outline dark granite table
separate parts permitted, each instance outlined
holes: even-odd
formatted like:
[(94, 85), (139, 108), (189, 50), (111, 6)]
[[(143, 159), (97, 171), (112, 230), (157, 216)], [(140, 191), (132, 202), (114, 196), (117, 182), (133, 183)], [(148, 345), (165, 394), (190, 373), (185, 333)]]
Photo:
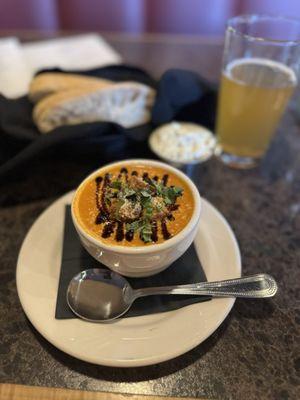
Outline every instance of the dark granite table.
[[(15, 271), (18, 252), (27, 231), (38, 215), (59, 196), (74, 187), (93, 166), (88, 162), (67, 160), (60, 163), (42, 165), (38, 163), (31, 168), (21, 182), (11, 182), (0, 187), (0, 355), (0, 382), (130, 393), (201, 397), (221, 399), (300, 399), (299, 379), (300, 361), (299, 337), (300, 333), (300, 272), (300, 123), (295, 111), (289, 111), (282, 122), (277, 135), (269, 152), (259, 168), (249, 171), (237, 171), (226, 168), (216, 160), (211, 160), (200, 169), (196, 179), (201, 193), (221, 211), (232, 225), (240, 244), (243, 262), (243, 273), (248, 274), (264, 271), (271, 274), (278, 280), (279, 292), (275, 299), (258, 301), (238, 300), (227, 319), (214, 334), (198, 347), (186, 354), (173, 360), (154, 366), (131, 369), (117, 369), (91, 365), (75, 359), (59, 351), (45, 340), (31, 325), (23, 314), (17, 295), (15, 281)], [(123, 56), (126, 61), (145, 67), (156, 77), (169, 67), (180, 67), (193, 69), (210, 79), (217, 80), (220, 68), (222, 45), (219, 41), (197, 38), (148, 36), (136, 39), (109, 34), (108, 39)], [(32, 35), (23, 33), (22, 38), (29, 39)]]

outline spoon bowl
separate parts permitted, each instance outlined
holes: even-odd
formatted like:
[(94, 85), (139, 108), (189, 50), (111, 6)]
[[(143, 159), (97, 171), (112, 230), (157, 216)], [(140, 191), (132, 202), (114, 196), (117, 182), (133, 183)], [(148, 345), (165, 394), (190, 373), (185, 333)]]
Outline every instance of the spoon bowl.
[(246, 277), (214, 282), (203, 282), (184, 285), (155, 287), (143, 288), (134, 290), (126, 279), (118, 273), (109, 270), (96, 268), (86, 270), (81, 272), (74, 277), (69, 284), (67, 291), (67, 302), (72, 311), (79, 317), (90, 322), (104, 322), (113, 320), (125, 314), (137, 298), (152, 295), (209, 295), (215, 297), (229, 297), (260, 298), (271, 297), (275, 295), (277, 291), (277, 285), (274, 279), (270, 275), (264, 274), (258, 274)]
[(69, 306), (74, 313), (81, 318), (92, 322), (111, 320), (125, 314), (132, 304), (133, 290), (127, 280), (122, 276), (112, 271), (103, 269), (89, 269), (81, 272), (72, 279), (68, 287), (67, 294), (67, 301)]

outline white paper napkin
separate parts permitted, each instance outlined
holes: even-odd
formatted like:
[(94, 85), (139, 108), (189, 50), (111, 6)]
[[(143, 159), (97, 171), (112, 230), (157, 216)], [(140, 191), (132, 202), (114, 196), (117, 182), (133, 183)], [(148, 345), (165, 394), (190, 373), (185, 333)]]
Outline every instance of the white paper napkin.
[(0, 92), (7, 97), (17, 97), (22, 95), (27, 92), (28, 87), (31, 77), (31, 71), (25, 60), (21, 45), (17, 38), (6, 38), (0, 40)]
[(111, 64), (116, 64), (122, 61), (120, 55), (113, 49), (112, 49), (102, 37), (96, 34), (89, 34), (63, 38), (53, 39), (45, 41), (35, 42), (22, 45), (17, 38), (0, 39), (0, 92), (6, 96), (12, 98), (24, 95), (28, 92), (29, 83), (35, 72), (41, 69), (46, 68), (58, 67), (62, 69), (71, 70), (81, 70), (93, 68)]

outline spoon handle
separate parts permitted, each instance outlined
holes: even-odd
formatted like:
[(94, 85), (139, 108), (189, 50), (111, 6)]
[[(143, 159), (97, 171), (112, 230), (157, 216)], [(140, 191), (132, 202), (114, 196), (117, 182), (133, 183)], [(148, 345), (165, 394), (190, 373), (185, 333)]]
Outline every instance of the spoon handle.
[(265, 274), (258, 274), (241, 278), (212, 282), (207, 282), (185, 285), (171, 286), (153, 287), (134, 290), (134, 298), (142, 297), (150, 295), (167, 295), (171, 294), (188, 295), (207, 295), (215, 297), (231, 297), (254, 298), (262, 298), (274, 296), (277, 291), (277, 284), (272, 276)]

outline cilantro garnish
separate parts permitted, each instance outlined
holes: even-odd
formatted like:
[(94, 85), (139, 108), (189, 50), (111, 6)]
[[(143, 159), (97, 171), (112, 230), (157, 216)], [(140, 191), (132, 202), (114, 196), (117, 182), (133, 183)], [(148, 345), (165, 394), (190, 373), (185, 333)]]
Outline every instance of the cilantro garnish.
[(144, 218), (147, 219), (151, 219), (152, 217), (153, 211), (153, 207), (151, 198), (148, 198), (147, 201), (143, 202), (143, 210)]
[(142, 240), (147, 243), (152, 241), (151, 237), (152, 235), (152, 226), (150, 222), (145, 222), (142, 227), (140, 233)]
[(118, 180), (115, 180), (110, 183), (110, 187), (112, 187), (112, 188), (120, 190), (122, 187), (122, 182)]
[(131, 223), (127, 223), (126, 226), (126, 231), (133, 231), (135, 232), (139, 230), (140, 225), (140, 221), (136, 220), (138, 221), (135, 221)]
[(141, 192), (140, 192), (142, 196), (147, 198), (151, 197), (151, 194), (145, 190), (141, 190)]
[(120, 209), (125, 202), (125, 200), (123, 199), (118, 199), (115, 205), (115, 211), (114, 216), (117, 221), (120, 221), (121, 219), (119, 214), (120, 210)]
[(139, 235), (142, 240), (146, 243), (152, 242), (153, 226), (154, 221), (166, 218), (170, 211), (170, 206), (176, 203), (177, 198), (182, 195), (184, 189), (177, 187), (164, 185), (163, 182), (155, 181), (149, 177), (143, 179), (135, 177), (132, 181), (130, 178), (126, 181), (119, 178), (108, 183), (105, 194), (105, 203), (108, 208), (112, 220), (114, 220), (126, 223), (125, 227), (127, 232), (132, 232)]
[(163, 194), (166, 204), (174, 204), (176, 201), (177, 197), (181, 196), (183, 192), (183, 191), (181, 188), (177, 187), (165, 187), (164, 190)]
[(150, 221), (143, 220), (139, 220), (131, 223), (126, 224), (126, 231), (132, 231), (135, 233), (139, 233), (142, 240), (146, 243), (150, 242), (153, 240), (151, 239), (152, 233), (152, 226), (150, 222)]
[(128, 187), (125, 187), (123, 193), (124, 193), (124, 197), (126, 197), (127, 198), (136, 194), (136, 191), (135, 190)]

